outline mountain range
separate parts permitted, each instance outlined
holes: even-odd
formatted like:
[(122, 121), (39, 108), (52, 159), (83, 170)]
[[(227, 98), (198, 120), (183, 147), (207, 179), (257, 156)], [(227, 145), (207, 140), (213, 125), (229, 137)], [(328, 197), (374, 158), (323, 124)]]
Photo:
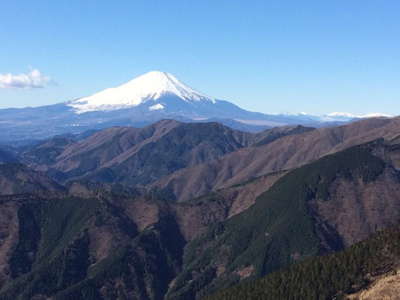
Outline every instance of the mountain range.
[(320, 117), (306, 114), (266, 114), (247, 111), (230, 102), (213, 98), (196, 91), (180, 81), (174, 75), (164, 72), (152, 71), (138, 77), (120, 86), (103, 90), (90, 96), (52, 105), (35, 107), (0, 109), (0, 143), (34, 140), (41, 140), (55, 135), (68, 134), (79, 134), (87, 131), (103, 129), (113, 126), (126, 126), (143, 127), (163, 119), (172, 119), (188, 122), (208, 122), (213, 121), (222, 123), (234, 129), (249, 131), (261, 131), (268, 128), (286, 125), (300, 125), (319, 127), (335, 125), (366, 117), (378, 116), (372, 115), (359, 116), (343, 113), (335, 113)]
[[(389, 255), (385, 250), (400, 242), (396, 230), (400, 217), (400, 118), (371, 118), (335, 127), (313, 128), (299, 125), (279, 127), (256, 133), (238, 131), (218, 123), (185, 123), (174, 120), (162, 120), (142, 128), (114, 127), (81, 135), (64, 135), (17, 147), (3, 147), (0, 152), (3, 161), (0, 167), (0, 299), (201, 299), (208, 296), (217, 299), (259, 299), (257, 295), (280, 295), (278, 299), (326, 299), (357, 293), (369, 288), (383, 276), (390, 276), (400, 261), (395, 253)], [(301, 281), (305, 289), (298, 288), (299, 282), (290, 277), (313, 268), (318, 265), (318, 285)], [(328, 267), (347, 257), (359, 260), (343, 263), (348, 269)], [(385, 244), (376, 247), (374, 234), (382, 230)], [(288, 287), (283, 290), (277, 289), (277, 278), (285, 278)], [(364, 269), (355, 272), (351, 268), (365, 265), (376, 275), (370, 277)], [(327, 278), (349, 278), (343, 283), (338, 279), (331, 287)], [(364, 254), (353, 249), (370, 249)], [(254, 282), (254, 288), (246, 288)], [(262, 281), (255, 280), (267, 275)]]
[(365, 117), (339, 113), (318, 117), (306, 115), (269, 115), (246, 111), (229, 102), (212, 98), (189, 87), (167, 72), (149, 72), (119, 87), (104, 90), (91, 96), (45, 107), (0, 110), (0, 300), (102, 300), (129, 299), (148, 300), (347, 299), (396, 299), (400, 291), (398, 276), (400, 255), (400, 118), (376, 115)]

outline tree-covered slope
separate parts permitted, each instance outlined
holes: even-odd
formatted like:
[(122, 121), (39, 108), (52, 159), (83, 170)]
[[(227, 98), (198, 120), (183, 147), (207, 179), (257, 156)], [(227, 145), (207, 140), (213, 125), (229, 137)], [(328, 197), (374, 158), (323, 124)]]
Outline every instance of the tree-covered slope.
[[(337, 213), (344, 223), (350, 214), (342, 216), (340, 210), (326, 213), (320, 206), (329, 203), (341, 205), (342, 198), (336, 190), (349, 183), (362, 189), (370, 188), (373, 196), (357, 198), (350, 209), (358, 211), (357, 202), (363, 207), (368, 201), (371, 210), (375, 209), (374, 205), (386, 200), (389, 207), (398, 207), (400, 199), (396, 198), (384, 199), (385, 195), (381, 195), (378, 188), (383, 180), (390, 186), (399, 187), (398, 175), (392, 167), (375, 153), (382, 151), (388, 155), (384, 141), (380, 140), (372, 143), (355, 147), (323, 158), (313, 163), (292, 171), (277, 181), (270, 190), (259, 196), (254, 205), (244, 212), (225, 221), (215, 224), (203, 235), (189, 244), (186, 248), (184, 259), (184, 269), (175, 282), (169, 294), (170, 299), (191, 299), (228, 286), (245, 279), (256, 278), (310, 257), (332, 251), (340, 250), (348, 244), (358, 241), (347, 237), (346, 232), (339, 230), (334, 222)], [(359, 224), (353, 224), (352, 228), (359, 240), (377, 230), (395, 223), (400, 219), (398, 211), (382, 214), (381, 219), (370, 219), (367, 215), (371, 212), (364, 208), (365, 218), (360, 220), (362, 227), (358, 229)]]
[[(198, 299), (241, 282), (253, 280), (321, 254), (342, 249), (370, 235), (376, 231), (396, 224), (400, 218), (399, 200), (400, 178), (397, 168), (399, 149), (395, 141), (378, 140), (339, 152), (297, 169), (280, 174), (275, 178), (262, 178), (183, 203), (171, 202), (167, 195), (144, 195), (138, 190), (125, 189), (121, 186), (111, 185), (106, 189), (100, 184), (75, 182), (69, 186), (69, 192), (27, 195), (0, 196), (0, 299), (98, 299), (102, 300), (121, 299), (157, 300), (166, 299)], [(237, 196), (241, 188), (248, 194), (253, 186), (260, 193), (255, 202), (251, 199), (244, 207), (249, 209), (241, 210)], [(351, 193), (347, 188), (351, 184)]]
[(17, 162), (18, 163), (8, 163), (0, 164), (0, 195), (22, 194), (27, 193), (45, 193), (59, 191), (57, 192), (61, 192), (65, 189), (60, 185), (48, 177), (45, 173), (32, 170), (26, 166)]
[(273, 172), (294, 169), (317, 160), (321, 157), (381, 138), (388, 140), (398, 136), (400, 129), (400, 118), (386, 119), (369, 119), (342, 126), (317, 129), (298, 134), (290, 134), (271, 141), (270, 137), (280, 133), (278, 129), (258, 135), (261, 139), (259, 147), (248, 147), (227, 154), (217, 160), (206, 162), (192, 167), (188, 167), (177, 171), (156, 181), (153, 185), (173, 191), (178, 200), (186, 200), (206, 194), (211, 191), (237, 184)]
[[(229, 289), (224, 290), (202, 299), (207, 300), (246, 300), (307, 299), (311, 300), (340, 299), (345, 299), (347, 294), (352, 294), (367, 287), (372, 282), (383, 274), (388, 274), (397, 270), (400, 262), (400, 228), (385, 230), (366, 240), (358, 243), (339, 253), (309, 259), (301, 263), (296, 264), (285, 270), (273, 273), (261, 279), (244, 283)], [(399, 284), (395, 282), (391, 284)]]
[(38, 169), (45, 170), (58, 181), (62, 182), (84, 178), (93, 181), (115, 183), (123, 183), (132, 185), (149, 183), (180, 169), (207, 161), (211, 161), (225, 154), (247, 146), (252, 143), (255, 135), (248, 133), (233, 130), (218, 123), (183, 123), (171, 120), (163, 120), (143, 128), (121, 127), (113, 127), (95, 133), (86, 138), (79, 140), (74, 140), (64, 137), (54, 138), (25, 149), (20, 153), (21, 161)]
[[(8, 208), (7, 215), (16, 214), (17, 222), (5, 230), (10, 236), (6, 240), (10, 254), (2, 253), (0, 299), (46, 299), (50, 298), (59, 299), (162, 299), (168, 287), (168, 283), (175, 277), (179, 269), (184, 241), (175, 220), (166, 213), (155, 220), (152, 225), (141, 231), (118, 201), (135, 201), (135, 199), (124, 199), (114, 195), (112, 199), (105, 197), (79, 198), (75, 197), (39, 198), (35, 196), (2, 196), (0, 202), (2, 213)], [(18, 231), (12, 230), (15, 226)]]

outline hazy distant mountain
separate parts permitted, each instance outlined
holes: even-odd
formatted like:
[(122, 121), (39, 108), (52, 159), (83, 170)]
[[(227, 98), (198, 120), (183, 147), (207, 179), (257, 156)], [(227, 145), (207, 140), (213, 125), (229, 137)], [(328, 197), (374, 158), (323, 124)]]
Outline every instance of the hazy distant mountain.
[(5, 163), (14, 163), (18, 162), (18, 160), (11, 149), (4, 148), (0, 148), (0, 164)]
[(264, 129), (277, 126), (301, 124), (318, 127), (346, 122), (359, 117), (333, 115), (320, 117), (304, 114), (264, 114), (245, 110), (228, 101), (220, 100), (205, 95), (189, 87), (170, 74), (165, 72), (153, 71), (138, 77), (118, 87), (106, 89), (92, 95), (67, 102), (53, 105), (15, 109), (0, 109), (0, 142), (42, 139), (57, 135), (69, 133), (81, 133), (88, 130), (99, 129), (115, 126), (127, 126), (142, 127), (163, 119), (172, 119), (189, 122), (217, 121), (235, 129), (250, 131), (260, 131)]
[(360, 114), (355, 114), (343, 112), (335, 112), (324, 115), (318, 117), (321, 121), (330, 122), (338, 122), (342, 121), (345, 122), (355, 120), (370, 118), (386, 117), (388, 118), (393, 117), (392, 115), (380, 113)]

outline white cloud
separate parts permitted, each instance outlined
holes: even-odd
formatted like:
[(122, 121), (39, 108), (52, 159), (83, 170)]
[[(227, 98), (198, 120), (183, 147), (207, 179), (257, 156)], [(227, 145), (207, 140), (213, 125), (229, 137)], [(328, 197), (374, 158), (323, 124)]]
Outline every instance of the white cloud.
[(29, 72), (24, 74), (10, 74), (12, 73), (5, 74), (0, 74), (0, 88), (18, 88), (22, 89), (35, 88), (42, 88), (46, 86), (51, 81), (50, 77), (43, 75), (38, 69), (33, 69)]

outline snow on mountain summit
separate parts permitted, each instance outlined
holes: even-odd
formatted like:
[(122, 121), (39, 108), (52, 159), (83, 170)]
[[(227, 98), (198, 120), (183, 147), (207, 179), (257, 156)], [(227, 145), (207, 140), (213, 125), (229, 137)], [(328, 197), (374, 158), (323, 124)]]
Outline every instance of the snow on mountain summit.
[(357, 114), (345, 112), (334, 112), (326, 115), (320, 116), (319, 117), (320, 121), (323, 122), (332, 122), (339, 121), (346, 122), (359, 119), (374, 118), (388, 118), (393, 117), (392, 115), (381, 113), (379, 113)]
[[(114, 88), (109, 88), (87, 97), (82, 98), (69, 102), (68, 105), (74, 108), (76, 113), (83, 113), (93, 111), (106, 111), (132, 107), (137, 106), (148, 101), (155, 100), (167, 95), (172, 95), (177, 97), (186, 102), (203, 101), (215, 102), (215, 100), (191, 88), (180, 81), (173, 75), (165, 72), (157, 71), (152, 71), (135, 78), (124, 84)], [(157, 106), (159, 110), (162, 107)]]
[(334, 117), (353, 118), (364, 118), (383, 117), (388, 117), (388, 118), (392, 117), (392, 115), (381, 113), (377, 113), (359, 114), (355, 114), (344, 112), (334, 112), (327, 115), (329, 117)]

